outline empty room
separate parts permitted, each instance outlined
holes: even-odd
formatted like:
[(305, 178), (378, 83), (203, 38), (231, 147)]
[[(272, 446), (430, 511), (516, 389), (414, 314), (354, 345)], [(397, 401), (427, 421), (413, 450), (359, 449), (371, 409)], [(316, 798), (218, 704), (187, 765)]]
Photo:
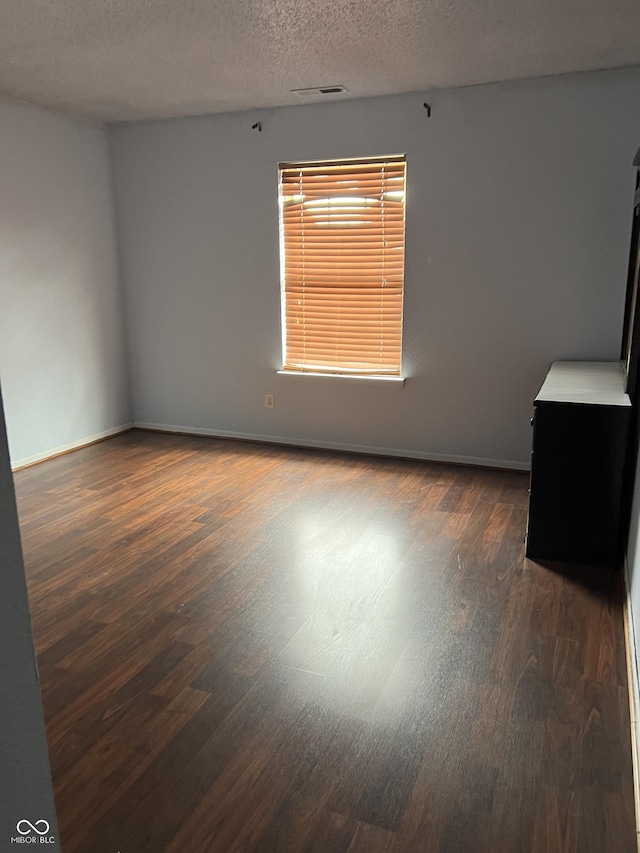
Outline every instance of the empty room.
[(640, 9), (622, 0), (599, 3), (330, 3), (10, 2), (0, 4), (0, 852), (31, 843), (67, 853), (304, 853), (630, 853), (637, 850), (637, 641), (640, 624), (640, 297)]

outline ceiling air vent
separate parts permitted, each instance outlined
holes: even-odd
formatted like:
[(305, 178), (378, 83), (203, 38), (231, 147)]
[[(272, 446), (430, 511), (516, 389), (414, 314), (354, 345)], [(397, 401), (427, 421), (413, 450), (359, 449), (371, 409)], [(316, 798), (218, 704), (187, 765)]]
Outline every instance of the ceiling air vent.
[(315, 97), (329, 95), (333, 95), (345, 93), (348, 91), (343, 85), (332, 85), (330, 86), (326, 86), (305, 88), (290, 90), (292, 94), (294, 94), (300, 97)]

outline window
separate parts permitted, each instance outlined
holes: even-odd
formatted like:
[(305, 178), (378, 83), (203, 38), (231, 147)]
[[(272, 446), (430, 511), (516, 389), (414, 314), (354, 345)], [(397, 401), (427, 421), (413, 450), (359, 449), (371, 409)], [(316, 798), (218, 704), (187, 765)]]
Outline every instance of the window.
[(405, 157), (395, 156), (360, 160), (280, 164), (280, 210), (282, 293), (283, 365), (285, 371), (384, 376), (401, 376), (405, 225)]

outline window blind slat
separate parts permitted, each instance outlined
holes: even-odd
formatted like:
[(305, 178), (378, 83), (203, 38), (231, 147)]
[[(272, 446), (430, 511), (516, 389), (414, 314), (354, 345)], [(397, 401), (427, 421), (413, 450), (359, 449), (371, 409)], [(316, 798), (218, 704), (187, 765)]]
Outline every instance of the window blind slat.
[(333, 225), (330, 230), (325, 226), (315, 225), (311, 228), (306, 228), (302, 234), (299, 220), (286, 226), (283, 230), (292, 246), (302, 246), (315, 243), (322, 244), (333, 242), (342, 246), (346, 243), (351, 245), (368, 244), (388, 245), (394, 239), (398, 245), (403, 246), (404, 224), (400, 223), (397, 227), (387, 224), (383, 238), (378, 229), (361, 226), (344, 226), (340, 227)]
[(329, 166), (325, 168), (316, 168), (312, 166), (301, 164), (295, 167), (281, 166), (282, 178), (291, 182), (300, 182), (300, 176), (303, 175), (306, 181), (310, 182), (326, 180), (341, 181), (382, 180), (382, 173), (389, 175), (404, 176), (404, 160), (394, 162), (390, 160), (376, 164), (372, 163), (361, 167), (337, 166)]

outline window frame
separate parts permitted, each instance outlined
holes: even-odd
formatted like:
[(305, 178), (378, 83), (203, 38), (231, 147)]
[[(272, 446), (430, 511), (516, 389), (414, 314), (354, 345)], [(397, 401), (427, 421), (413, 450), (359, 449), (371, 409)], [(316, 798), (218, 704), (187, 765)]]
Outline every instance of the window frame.
[[(407, 163), (406, 154), (336, 159), (282, 162), (278, 164), (278, 209), (281, 311), (282, 367), (277, 373), (288, 375), (345, 378), (350, 379), (379, 380), (404, 384), (403, 365), (404, 314), (406, 264), (406, 177)], [(283, 181), (283, 174), (297, 169), (301, 171), (328, 168), (367, 168), (380, 165), (382, 172), (387, 163), (398, 169), (398, 164), (402, 163), (402, 188), (401, 237), (402, 259), (399, 290), (400, 300), (400, 315), (395, 335), (399, 335), (398, 358), (393, 370), (341, 369), (333, 365), (314, 364), (309, 366), (292, 367), (287, 348), (287, 298), (286, 253)], [(381, 178), (380, 201), (384, 202), (384, 174)], [(349, 187), (349, 194), (366, 196), (361, 188), (356, 191)], [(380, 331), (381, 347), (384, 342), (384, 333)], [(380, 225), (379, 229), (384, 236), (384, 225)], [(337, 181), (341, 173), (336, 174)]]

